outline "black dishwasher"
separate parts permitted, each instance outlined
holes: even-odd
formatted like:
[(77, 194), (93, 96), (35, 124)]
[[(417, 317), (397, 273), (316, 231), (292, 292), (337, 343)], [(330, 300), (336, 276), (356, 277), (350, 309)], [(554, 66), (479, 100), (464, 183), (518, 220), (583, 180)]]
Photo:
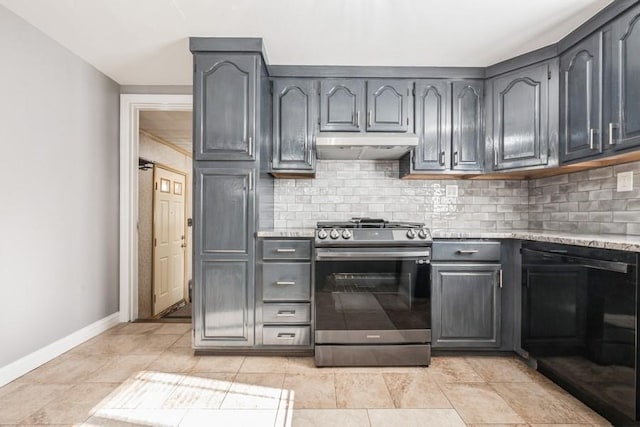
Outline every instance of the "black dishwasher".
[(539, 371), (549, 377), (616, 424), (628, 424), (638, 419), (638, 350), (637, 346), (638, 316), (638, 253), (534, 242), (527, 242), (522, 244), (522, 347), (537, 363)]

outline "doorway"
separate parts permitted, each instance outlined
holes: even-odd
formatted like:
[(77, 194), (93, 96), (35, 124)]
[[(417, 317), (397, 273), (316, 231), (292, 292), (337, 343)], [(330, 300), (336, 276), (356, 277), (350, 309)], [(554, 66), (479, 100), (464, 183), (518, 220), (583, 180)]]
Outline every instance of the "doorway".
[[(191, 125), (192, 95), (144, 94), (122, 94), (120, 98), (120, 240), (119, 284), (120, 292), (119, 321), (126, 322), (153, 318), (151, 304), (148, 313), (139, 313), (139, 184), (144, 185), (143, 179), (153, 184), (153, 169), (155, 164), (186, 172), (186, 218), (191, 218), (191, 175), (192, 161)], [(187, 134), (188, 139), (178, 145), (166, 115), (155, 116), (157, 129), (152, 129), (145, 118), (147, 112), (166, 113), (186, 112), (181, 122), (187, 130), (181, 130), (182, 134)], [(188, 161), (181, 165), (175, 165), (163, 157), (153, 157), (144, 151), (145, 140), (152, 139), (156, 146), (163, 146), (163, 152), (181, 152)], [(189, 304), (190, 299), (189, 282), (191, 275), (191, 229), (189, 226), (185, 235), (187, 247), (185, 252), (186, 266), (185, 304)], [(177, 321), (190, 322), (189, 317), (180, 317)], [(148, 184), (149, 192), (152, 201), (152, 184)], [(149, 285), (149, 302), (152, 297)]]
[(134, 320), (150, 320), (191, 321), (191, 298), (189, 285), (191, 278), (191, 237), (187, 222), (191, 215), (191, 180), (192, 156), (191, 152), (192, 118), (190, 111), (140, 111), (139, 116), (139, 129), (138, 146), (139, 160), (138, 183), (138, 265), (137, 316)]

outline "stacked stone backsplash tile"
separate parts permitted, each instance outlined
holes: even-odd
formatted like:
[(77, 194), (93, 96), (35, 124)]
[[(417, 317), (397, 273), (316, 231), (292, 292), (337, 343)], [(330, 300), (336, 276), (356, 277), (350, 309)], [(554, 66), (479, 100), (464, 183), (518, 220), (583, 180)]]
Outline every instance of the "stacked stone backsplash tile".
[[(398, 161), (317, 161), (316, 179), (275, 179), (275, 228), (315, 227), (316, 221), (327, 220), (343, 221), (351, 217), (367, 216), (384, 218), (389, 220), (422, 222), (434, 229), (447, 229), (497, 231), (528, 228), (528, 183), (524, 181), (500, 180), (399, 180)], [(458, 196), (447, 196), (447, 185), (458, 185)]]
[[(640, 162), (626, 164), (601, 168), (541, 179), (531, 180), (529, 184), (529, 225), (530, 229), (568, 232), (640, 235)], [(618, 172), (634, 171), (634, 191), (616, 192)]]

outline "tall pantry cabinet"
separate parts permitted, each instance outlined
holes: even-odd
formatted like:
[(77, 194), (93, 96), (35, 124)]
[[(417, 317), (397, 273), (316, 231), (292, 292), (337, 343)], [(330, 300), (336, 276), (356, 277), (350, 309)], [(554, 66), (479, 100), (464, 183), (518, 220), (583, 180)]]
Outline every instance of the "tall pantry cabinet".
[(270, 88), (260, 43), (229, 43), (225, 41), (199, 38), (189, 41), (194, 57), (193, 104), (194, 126), (193, 132), (194, 154), (194, 210), (193, 234), (194, 238), (194, 286), (193, 299), (194, 349), (252, 347), (255, 343), (255, 277), (256, 229), (273, 227), (273, 210), (264, 208), (273, 204), (273, 178), (265, 172), (270, 154), (268, 150), (271, 131)]

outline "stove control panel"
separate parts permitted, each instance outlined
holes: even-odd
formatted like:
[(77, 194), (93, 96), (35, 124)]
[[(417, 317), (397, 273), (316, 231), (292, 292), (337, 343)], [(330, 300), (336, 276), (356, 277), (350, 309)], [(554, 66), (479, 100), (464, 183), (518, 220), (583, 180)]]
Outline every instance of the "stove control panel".
[(414, 244), (424, 244), (431, 240), (431, 235), (428, 228), (403, 228), (393, 229), (385, 228), (377, 229), (373, 228), (359, 229), (337, 228), (321, 228), (316, 231), (316, 242), (326, 242), (326, 244), (334, 243), (336, 244), (354, 241), (360, 243), (373, 244), (377, 243), (382, 244), (394, 242), (416, 242)]

